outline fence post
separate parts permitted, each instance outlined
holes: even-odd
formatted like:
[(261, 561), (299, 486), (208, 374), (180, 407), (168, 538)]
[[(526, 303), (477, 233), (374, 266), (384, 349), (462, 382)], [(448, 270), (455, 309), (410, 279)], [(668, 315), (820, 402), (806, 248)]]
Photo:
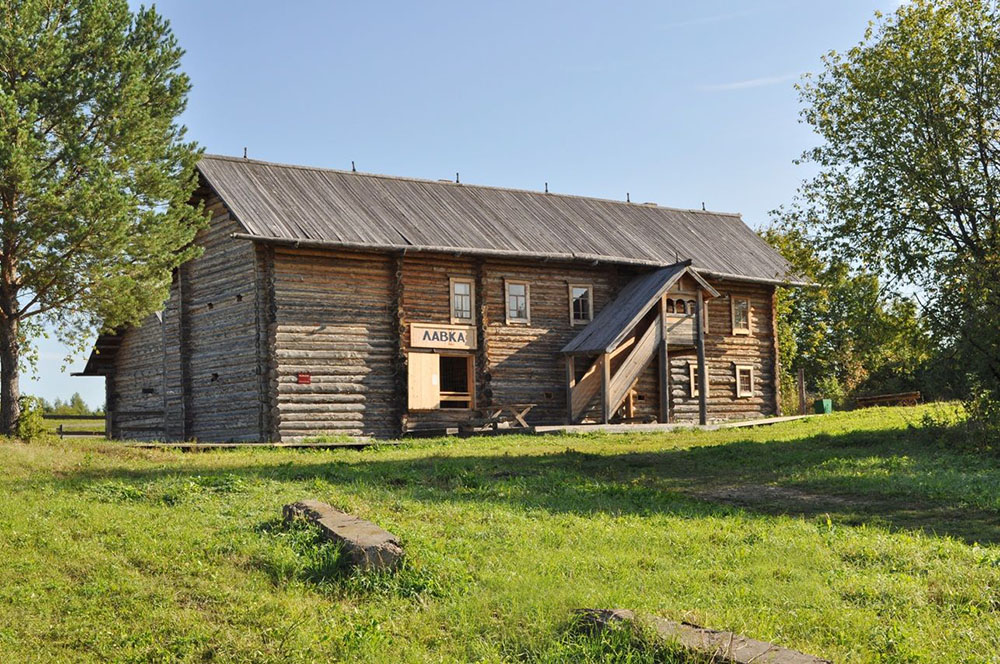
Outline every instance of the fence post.
[(64, 438), (63, 437), (63, 424), (59, 424), (58, 429), (58, 434), (60, 439)]
[(805, 377), (804, 368), (799, 368), (797, 375), (797, 382), (799, 406), (799, 414), (802, 415), (806, 414), (807, 410), (806, 403)]

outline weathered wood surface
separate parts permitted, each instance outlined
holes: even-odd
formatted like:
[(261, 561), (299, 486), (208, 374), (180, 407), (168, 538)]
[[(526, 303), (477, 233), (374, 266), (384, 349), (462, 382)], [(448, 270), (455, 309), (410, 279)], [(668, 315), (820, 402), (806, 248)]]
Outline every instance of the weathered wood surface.
[(695, 625), (654, 617), (637, 617), (633, 611), (622, 609), (580, 609), (576, 613), (583, 627), (589, 630), (602, 630), (615, 623), (641, 621), (650, 625), (660, 638), (677, 643), (682, 647), (702, 657), (709, 657), (712, 661), (731, 662), (735, 664), (832, 664), (831, 660), (824, 659), (780, 646), (776, 644), (761, 641), (731, 632), (708, 629)]
[(338, 510), (327, 504), (316, 500), (305, 500), (285, 505), (282, 510), (284, 521), (290, 523), (301, 518), (315, 524), (326, 539), (340, 544), (343, 552), (353, 566), (378, 570), (393, 570), (399, 567), (403, 560), (404, 552), (398, 537), (371, 522)]
[[(400, 434), (395, 399), (398, 392), (395, 370), (398, 355), (395, 317), (392, 305), (395, 279), (392, 258), (384, 255), (298, 250), (275, 248), (270, 268), (274, 314), (268, 337), (270, 360), (270, 387), (274, 395), (272, 421), (274, 439), (287, 442), (322, 434), (367, 435), (389, 438)], [(299, 374), (309, 374), (309, 384), (299, 384)]]
[(522, 258), (575, 260), (614, 259), (663, 266), (690, 256), (696, 267), (716, 272), (771, 280), (783, 278), (789, 265), (736, 215), (537, 192), (272, 164), (253, 160), (207, 156), (199, 163), (199, 170), (232, 207), (251, 235), (279, 240), (327, 242), (354, 249), (410, 250), (463, 251), (484, 256), (518, 252)]
[(864, 408), (879, 405), (887, 406), (890, 405), (909, 406), (916, 405), (921, 401), (921, 394), (918, 390), (911, 392), (863, 396), (859, 396), (855, 398), (856, 405), (860, 408)]

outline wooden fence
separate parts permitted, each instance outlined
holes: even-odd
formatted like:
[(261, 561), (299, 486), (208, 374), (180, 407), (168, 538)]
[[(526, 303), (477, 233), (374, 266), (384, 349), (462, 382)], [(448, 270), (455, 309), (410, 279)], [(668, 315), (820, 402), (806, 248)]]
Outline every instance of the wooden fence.
[[(60, 421), (54, 430), (61, 439), (68, 436), (77, 437), (94, 437), (98, 436), (103, 437), (106, 435), (105, 426), (105, 415), (68, 415), (46, 414), (42, 416), (46, 420)], [(99, 423), (99, 427), (83, 428), (79, 429), (75, 427), (67, 427), (64, 421), (74, 421)]]

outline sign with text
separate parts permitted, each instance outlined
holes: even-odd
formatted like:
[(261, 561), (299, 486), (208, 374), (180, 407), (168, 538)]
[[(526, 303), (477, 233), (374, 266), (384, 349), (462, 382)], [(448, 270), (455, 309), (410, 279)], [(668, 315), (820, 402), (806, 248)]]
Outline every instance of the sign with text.
[(474, 326), (468, 326), (421, 323), (412, 323), (410, 326), (411, 346), (417, 348), (459, 349), (464, 350), (471, 350), (476, 348), (476, 331)]

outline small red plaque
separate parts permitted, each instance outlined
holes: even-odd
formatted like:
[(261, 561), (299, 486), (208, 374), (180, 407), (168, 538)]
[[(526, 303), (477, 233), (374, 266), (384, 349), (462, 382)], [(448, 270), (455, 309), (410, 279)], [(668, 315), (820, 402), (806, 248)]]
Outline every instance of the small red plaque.
[(297, 374), (297, 384), (311, 384), (311, 374), (307, 372), (301, 372)]

